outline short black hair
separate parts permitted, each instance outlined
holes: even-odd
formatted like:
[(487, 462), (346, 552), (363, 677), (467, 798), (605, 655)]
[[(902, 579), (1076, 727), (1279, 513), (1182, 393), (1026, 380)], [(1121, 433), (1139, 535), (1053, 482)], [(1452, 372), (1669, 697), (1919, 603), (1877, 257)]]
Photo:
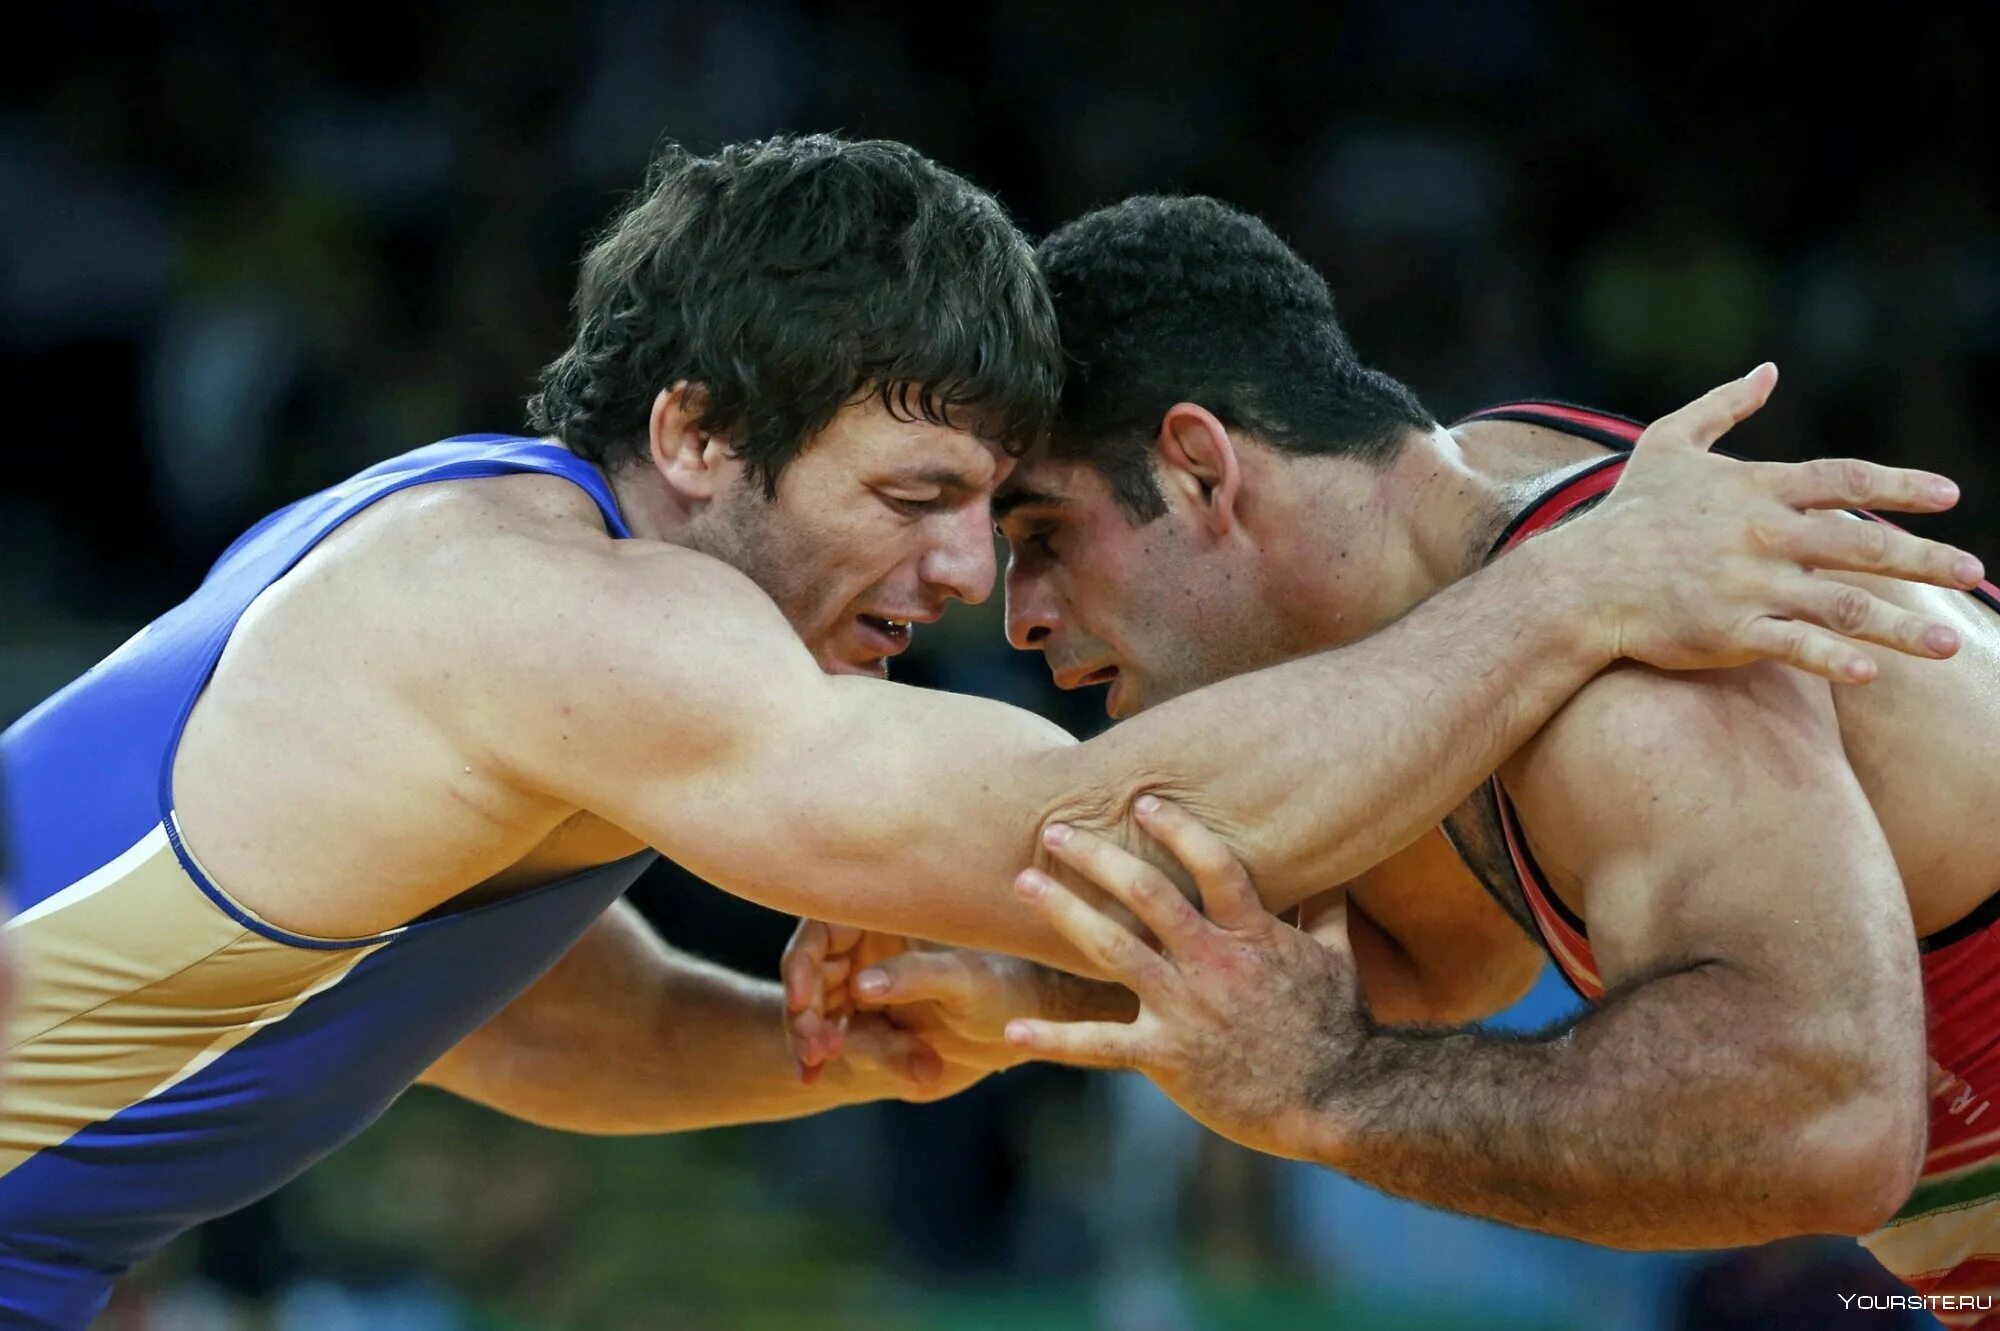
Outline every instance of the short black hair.
[(670, 144), (654, 162), (646, 183), (587, 250), (573, 302), (575, 340), (544, 372), (527, 408), (532, 425), (602, 467), (645, 456), (649, 413), (658, 392), (684, 380), (700, 388), (699, 427), (727, 439), (772, 496), (782, 470), (841, 407), (873, 390), (897, 416), (971, 430), (1017, 453), (1041, 438), (1053, 417), (1062, 371), (1052, 312), (1028, 244), (991, 196), (901, 143), (810, 134), (728, 146), (705, 158)]
[(1180, 400), (1199, 403), (1228, 425), (1287, 451), (1386, 460), (1409, 430), (1429, 429), (1433, 420), (1407, 386), (1360, 364), (1337, 321), (1332, 296), (1323, 278), (1260, 220), (1211, 198), (1139, 196), (1079, 217), (1046, 237), (1036, 254), (1055, 306), (1066, 362), (1061, 408), (1050, 448), (1056, 457), (1085, 461), (1105, 475), (1125, 510), (1140, 523), (1164, 514), (1165, 504), (1152, 465), (1152, 445), (1166, 410)]

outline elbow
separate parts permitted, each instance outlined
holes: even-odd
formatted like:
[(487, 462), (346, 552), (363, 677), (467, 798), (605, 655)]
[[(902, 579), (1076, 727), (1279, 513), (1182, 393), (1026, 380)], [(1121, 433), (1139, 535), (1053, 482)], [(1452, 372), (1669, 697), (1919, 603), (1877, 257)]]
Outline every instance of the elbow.
[(1803, 1140), (1794, 1139), (1800, 1231), (1859, 1237), (1881, 1229), (1900, 1211), (1919, 1182), (1927, 1146), (1926, 1100), (1921, 1087), (1896, 1093), (1885, 1091), (1857, 1095), (1803, 1129)]

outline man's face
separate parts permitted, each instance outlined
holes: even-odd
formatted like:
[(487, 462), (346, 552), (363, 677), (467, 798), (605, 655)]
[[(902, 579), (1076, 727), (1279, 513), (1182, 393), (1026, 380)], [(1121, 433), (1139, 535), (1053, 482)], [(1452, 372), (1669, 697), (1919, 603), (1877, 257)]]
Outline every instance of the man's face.
[(1104, 476), (1087, 464), (1036, 458), (1022, 463), (1001, 490), (994, 509), (1010, 551), (1006, 585), (1008, 637), (1017, 649), (1042, 651), (1057, 685), (1065, 689), (1107, 683), (1106, 711), (1120, 720), (1194, 688), (1283, 659), (1279, 633), (1261, 601), (1260, 582), (1238, 552), (1204, 540), (1188, 504), (1170, 491), (1167, 514), (1139, 525), (1122, 509)]
[(920, 421), (899, 421), (872, 395), (846, 407), (781, 472), (775, 499), (767, 501), (748, 472), (740, 473), (718, 508), (721, 554), (769, 593), (827, 672), (885, 675), (887, 659), (906, 649), (914, 623), (934, 621), (951, 599), (977, 604), (990, 594), (996, 576), (990, 499), (1013, 465), (1002, 450), (967, 433)]

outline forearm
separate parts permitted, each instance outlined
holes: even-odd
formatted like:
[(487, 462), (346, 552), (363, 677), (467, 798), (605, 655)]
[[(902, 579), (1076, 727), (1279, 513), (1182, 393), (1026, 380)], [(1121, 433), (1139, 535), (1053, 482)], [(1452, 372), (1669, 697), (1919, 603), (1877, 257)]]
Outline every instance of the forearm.
[(1301, 1157), (1334, 1167), (1386, 1192), (1442, 1208), (1609, 1246), (1650, 1250), (1743, 1246), (1803, 1232), (1864, 1232), (1900, 1200), (1867, 1195), (1883, 1172), (1874, 1154), (1866, 1059), (1759, 1011), (1737, 975), (1717, 965), (1663, 975), (1567, 1027), (1524, 1039), (1482, 1032), (1374, 1031), (1287, 1134)]
[(1454, 806), (1608, 659), (1580, 625), (1587, 612), (1562, 600), (1565, 583), (1530, 546), (1434, 598), (1379, 634), (1352, 645), (1221, 682), (1163, 705), (1080, 746), (1028, 715), (992, 702), (849, 679), (832, 681), (801, 735), (771, 749), (768, 781), (782, 783), (793, 808), (742, 848), (748, 856), (816, 867), (798, 878), (746, 883), (715, 838), (671, 849), (689, 868), (775, 908), (847, 925), (1013, 954), (1073, 970), (1089, 969), (1070, 946), (1007, 890), (1011, 878), (1029, 862), (1053, 869), (1036, 833), (1053, 819), (1103, 832), (1145, 856), (1159, 853), (1131, 820), (1132, 800), (1151, 790), (1176, 799), (1224, 837), (1252, 868), (1267, 902), (1280, 909), (1356, 873), (1412, 840)]
[(778, 985), (750, 979), (666, 947), (634, 915), (605, 921), (549, 974), (432, 1068), (423, 1079), (513, 1116), (559, 1129), (600, 1134), (656, 1133), (793, 1117), (882, 1096), (886, 1084), (836, 1060), (813, 1086), (802, 1084), (785, 1037), (782, 991)]
[(1219, 683), (1169, 702), (1072, 751), (1049, 754), (1041, 760), (1054, 771), (1051, 815), (1099, 830), (1116, 829), (1130, 847), (1144, 844), (1124, 826), (1133, 797), (1150, 790), (1175, 800), (1224, 837), (1249, 868), (1267, 905), (1280, 910), (1369, 868), (1436, 824), (1610, 659), (1585, 627), (1589, 607), (1570, 603), (1558, 545), (1550, 541), (1530, 545), (1433, 597), (1387, 628), (1348, 646)]

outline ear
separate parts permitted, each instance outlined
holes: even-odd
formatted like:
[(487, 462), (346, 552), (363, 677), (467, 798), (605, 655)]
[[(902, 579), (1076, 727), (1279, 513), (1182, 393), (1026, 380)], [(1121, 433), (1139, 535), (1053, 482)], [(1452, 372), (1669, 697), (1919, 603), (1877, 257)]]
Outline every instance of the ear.
[(710, 501), (725, 487), (737, 462), (724, 439), (701, 429), (700, 420), (706, 405), (706, 393), (699, 385), (681, 380), (656, 396), (649, 417), (649, 453), (655, 467), (676, 492), (690, 501)]
[(1226, 428), (1213, 413), (1197, 405), (1181, 401), (1168, 409), (1163, 417), (1157, 443), (1166, 482), (1202, 511), (1209, 530), (1218, 537), (1233, 530), (1236, 504), (1242, 483), (1237, 449)]

